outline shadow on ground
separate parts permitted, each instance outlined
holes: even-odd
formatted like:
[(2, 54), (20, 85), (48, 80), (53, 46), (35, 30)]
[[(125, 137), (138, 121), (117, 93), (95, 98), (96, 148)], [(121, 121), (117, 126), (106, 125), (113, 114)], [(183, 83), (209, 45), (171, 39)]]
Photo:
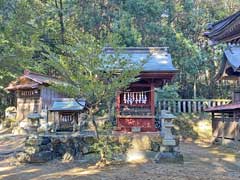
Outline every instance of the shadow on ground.
[(8, 157), (10, 158), (0, 160), (0, 179), (8, 180), (12, 179), (16, 180), (29, 179), (35, 180), (60, 179), (65, 179), (98, 180), (123, 180), (127, 179), (138, 180), (145, 179), (154, 180), (161, 179), (212, 179), (240, 179), (240, 164), (239, 166), (240, 159), (239, 154), (236, 153), (227, 148), (219, 146), (212, 146), (206, 143), (204, 143), (200, 142), (181, 142), (181, 150), (184, 155), (185, 164), (155, 164), (152, 160), (153, 154), (147, 154), (148, 160), (149, 161), (140, 163), (117, 164), (101, 168), (96, 167), (93, 162), (89, 163), (78, 161), (68, 163), (64, 163), (58, 160), (43, 164), (18, 164), (13, 157)]

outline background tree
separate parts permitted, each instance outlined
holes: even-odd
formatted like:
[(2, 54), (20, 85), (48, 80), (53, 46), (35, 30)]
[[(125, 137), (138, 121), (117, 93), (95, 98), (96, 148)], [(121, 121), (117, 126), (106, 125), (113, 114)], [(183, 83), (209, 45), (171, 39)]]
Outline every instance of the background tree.
[(206, 40), (202, 35), (208, 23), (217, 21), (237, 11), (240, 4), (240, 2), (235, 0), (217, 0), (219, 1), (205, 0), (130, 0), (119, 1), (113, 0), (52, 0), (48, 1), (44, 0), (21, 0), (17, 1), (13, 0), (0, 0), (0, 97), (6, 96), (3, 88), (13, 79), (21, 74), (24, 68), (49, 74), (53, 74), (52, 69), (47, 66), (40, 66), (40, 62), (45, 61), (43, 45), (48, 47), (52, 51), (58, 53), (58, 45), (69, 42), (68, 32), (83, 33), (88, 33), (93, 36), (98, 40), (106, 38), (109, 32), (119, 37), (118, 44), (122, 46), (168, 46), (175, 65), (180, 70), (175, 80), (180, 86), (178, 91), (182, 98), (190, 98), (194, 97), (194, 86), (197, 88), (196, 95), (198, 97), (210, 98), (229, 97), (229, 91), (234, 85), (227, 82), (216, 82), (214, 78), (218, 69), (221, 58), (223, 46), (209, 47)]
[(106, 43), (114, 45), (114, 37), (110, 36), (107, 40), (103, 42), (97, 39), (93, 36), (87, 33), (75, 35), (77, 34), (68, 34), (68, 41), (63, 45), (59, 46), (60, 53), (55, 53), (47, 49), (46, 57), (49, 59), (44, 62), (57, 72), (65, 83), (52, 84), (57, 90), (73, 98), (84, 98), (87, 103), (86, 109), (87, 108), (90, 120), (92, 121), (98, 137), (98, 132), (97, 125), (95, 121), (95, 117), (100, 111), (102, 106), (113, 100), (116, 96), (116, 92), (123, 90), (128, 87), (129, 84), (137, 80), (137, 76), (141, 70), (141, 64), (134, 63), (127, 59), (120, 58), (118, 55), (119, 49), (116, 49), (116, 56), (110, 56), (104, 53), (103, 48)]

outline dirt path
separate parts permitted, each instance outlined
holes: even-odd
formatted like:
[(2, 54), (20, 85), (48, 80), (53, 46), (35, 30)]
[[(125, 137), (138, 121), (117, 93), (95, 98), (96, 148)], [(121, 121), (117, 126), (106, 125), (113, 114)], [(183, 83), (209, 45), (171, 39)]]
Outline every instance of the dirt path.
[[(105, 168), (98, 168), (93, 165), (79, 162), (65, 163), (56, 160), (48, 163), (39, 165), (29, 164), (23, 165), (16, 162), (14, 158), (11, 157), (0, 160), (0, 179), (9, 180), (11, 179), (16, 180), (25, 180), (29, 179), (36, 180), (59, 179), (72, 180), (72, 179), (91, 180), (141, 180), (174, 179), (178, 180), (185, 179), (193, 180), (198, 179), (203, 179), (210, 180), (208, 179), (224, 180), (233, 179), (240, 180), (240, 155), (229, 151), (229, 149), (222, 147), (210, 147), (206, 144), (189, 142), (181, 144), (181, 150), (184, 155), (185, 164), (156, 164), (150, 160), (148, 162), (140, 164), (126, 164), (110, 166)], [(0, 140), (0, 147), (2, 151), (4, 147)]]
[(25, 137), (21, 136), (14, 136), (10, 134), (3, 134), (5, 135), (0, 135), (0, 158), (2, 158), (8, 156), (12, 156), (12, 154), (16, 154), (18, 152), (22, 151), (24, 144)]

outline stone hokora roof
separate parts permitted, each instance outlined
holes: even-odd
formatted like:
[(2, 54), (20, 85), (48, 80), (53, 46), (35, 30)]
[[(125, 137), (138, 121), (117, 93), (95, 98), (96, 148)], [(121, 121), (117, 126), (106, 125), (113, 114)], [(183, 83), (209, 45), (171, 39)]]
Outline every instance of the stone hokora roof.
[(29, 71), (30, 70), (25, 70), (23, 75), (19, 77), (16, 81), (11, 82), (5, 89), (9, 91), (12, 91), (20, 89), (34, 89), (39, 87), (39, 85), (48, 85), (52, 82), (58, 82), (60, 81), (55, 78), (45, 75)]
[(239, 11), (234, 14), (222, 20), (212, 24), (209, 24), (207, 31), (208, 29), (208, 31), (204, 33), (204, 37), (205, 36), (210, 39), (213, 44), (217, 44), (222, 42), (229, 43), (240, 43), (240, 11)]
[(221, 80), (219, 79), (226, 80), (238, 80), (240, 76), (240, 46), (234, 46), (230, 47), (230, 46), (224, 50), (224, 53), (222, 61), (220, 67), (219, 71), (215, 78), (217, 79), (215, 80)]
[[(177, 72), (177, 69), (173, 66), (172, 61), (171, 55), (167, 52), (167, 48), (165, 47), (127, 47), (129, 48), (124, 48), (120, 50), (119, 54), (119, 58), (127, 59), (133, 62), (134, 63), (138, 63), (145, 60), (146, 62), (143, 66), (143, 72)], [(113, 55), (114, 57), (115, 52), (113, 48), (109, 47), (105, 48), (104, 49), (104, 53), (108, 55)]]

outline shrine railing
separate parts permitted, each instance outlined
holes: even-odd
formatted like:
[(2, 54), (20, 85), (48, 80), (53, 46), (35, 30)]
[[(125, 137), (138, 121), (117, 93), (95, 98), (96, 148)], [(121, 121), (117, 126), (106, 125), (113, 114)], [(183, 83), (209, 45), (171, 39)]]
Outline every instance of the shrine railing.
[(203, 112), (205, 108), (223, 105), (228, 104), (232, 101), (228, 99), (158, 99), (157, 104), (156, 110), (160, 112), (160, 110), (167, 110), (173, 113), (198, 113)]

